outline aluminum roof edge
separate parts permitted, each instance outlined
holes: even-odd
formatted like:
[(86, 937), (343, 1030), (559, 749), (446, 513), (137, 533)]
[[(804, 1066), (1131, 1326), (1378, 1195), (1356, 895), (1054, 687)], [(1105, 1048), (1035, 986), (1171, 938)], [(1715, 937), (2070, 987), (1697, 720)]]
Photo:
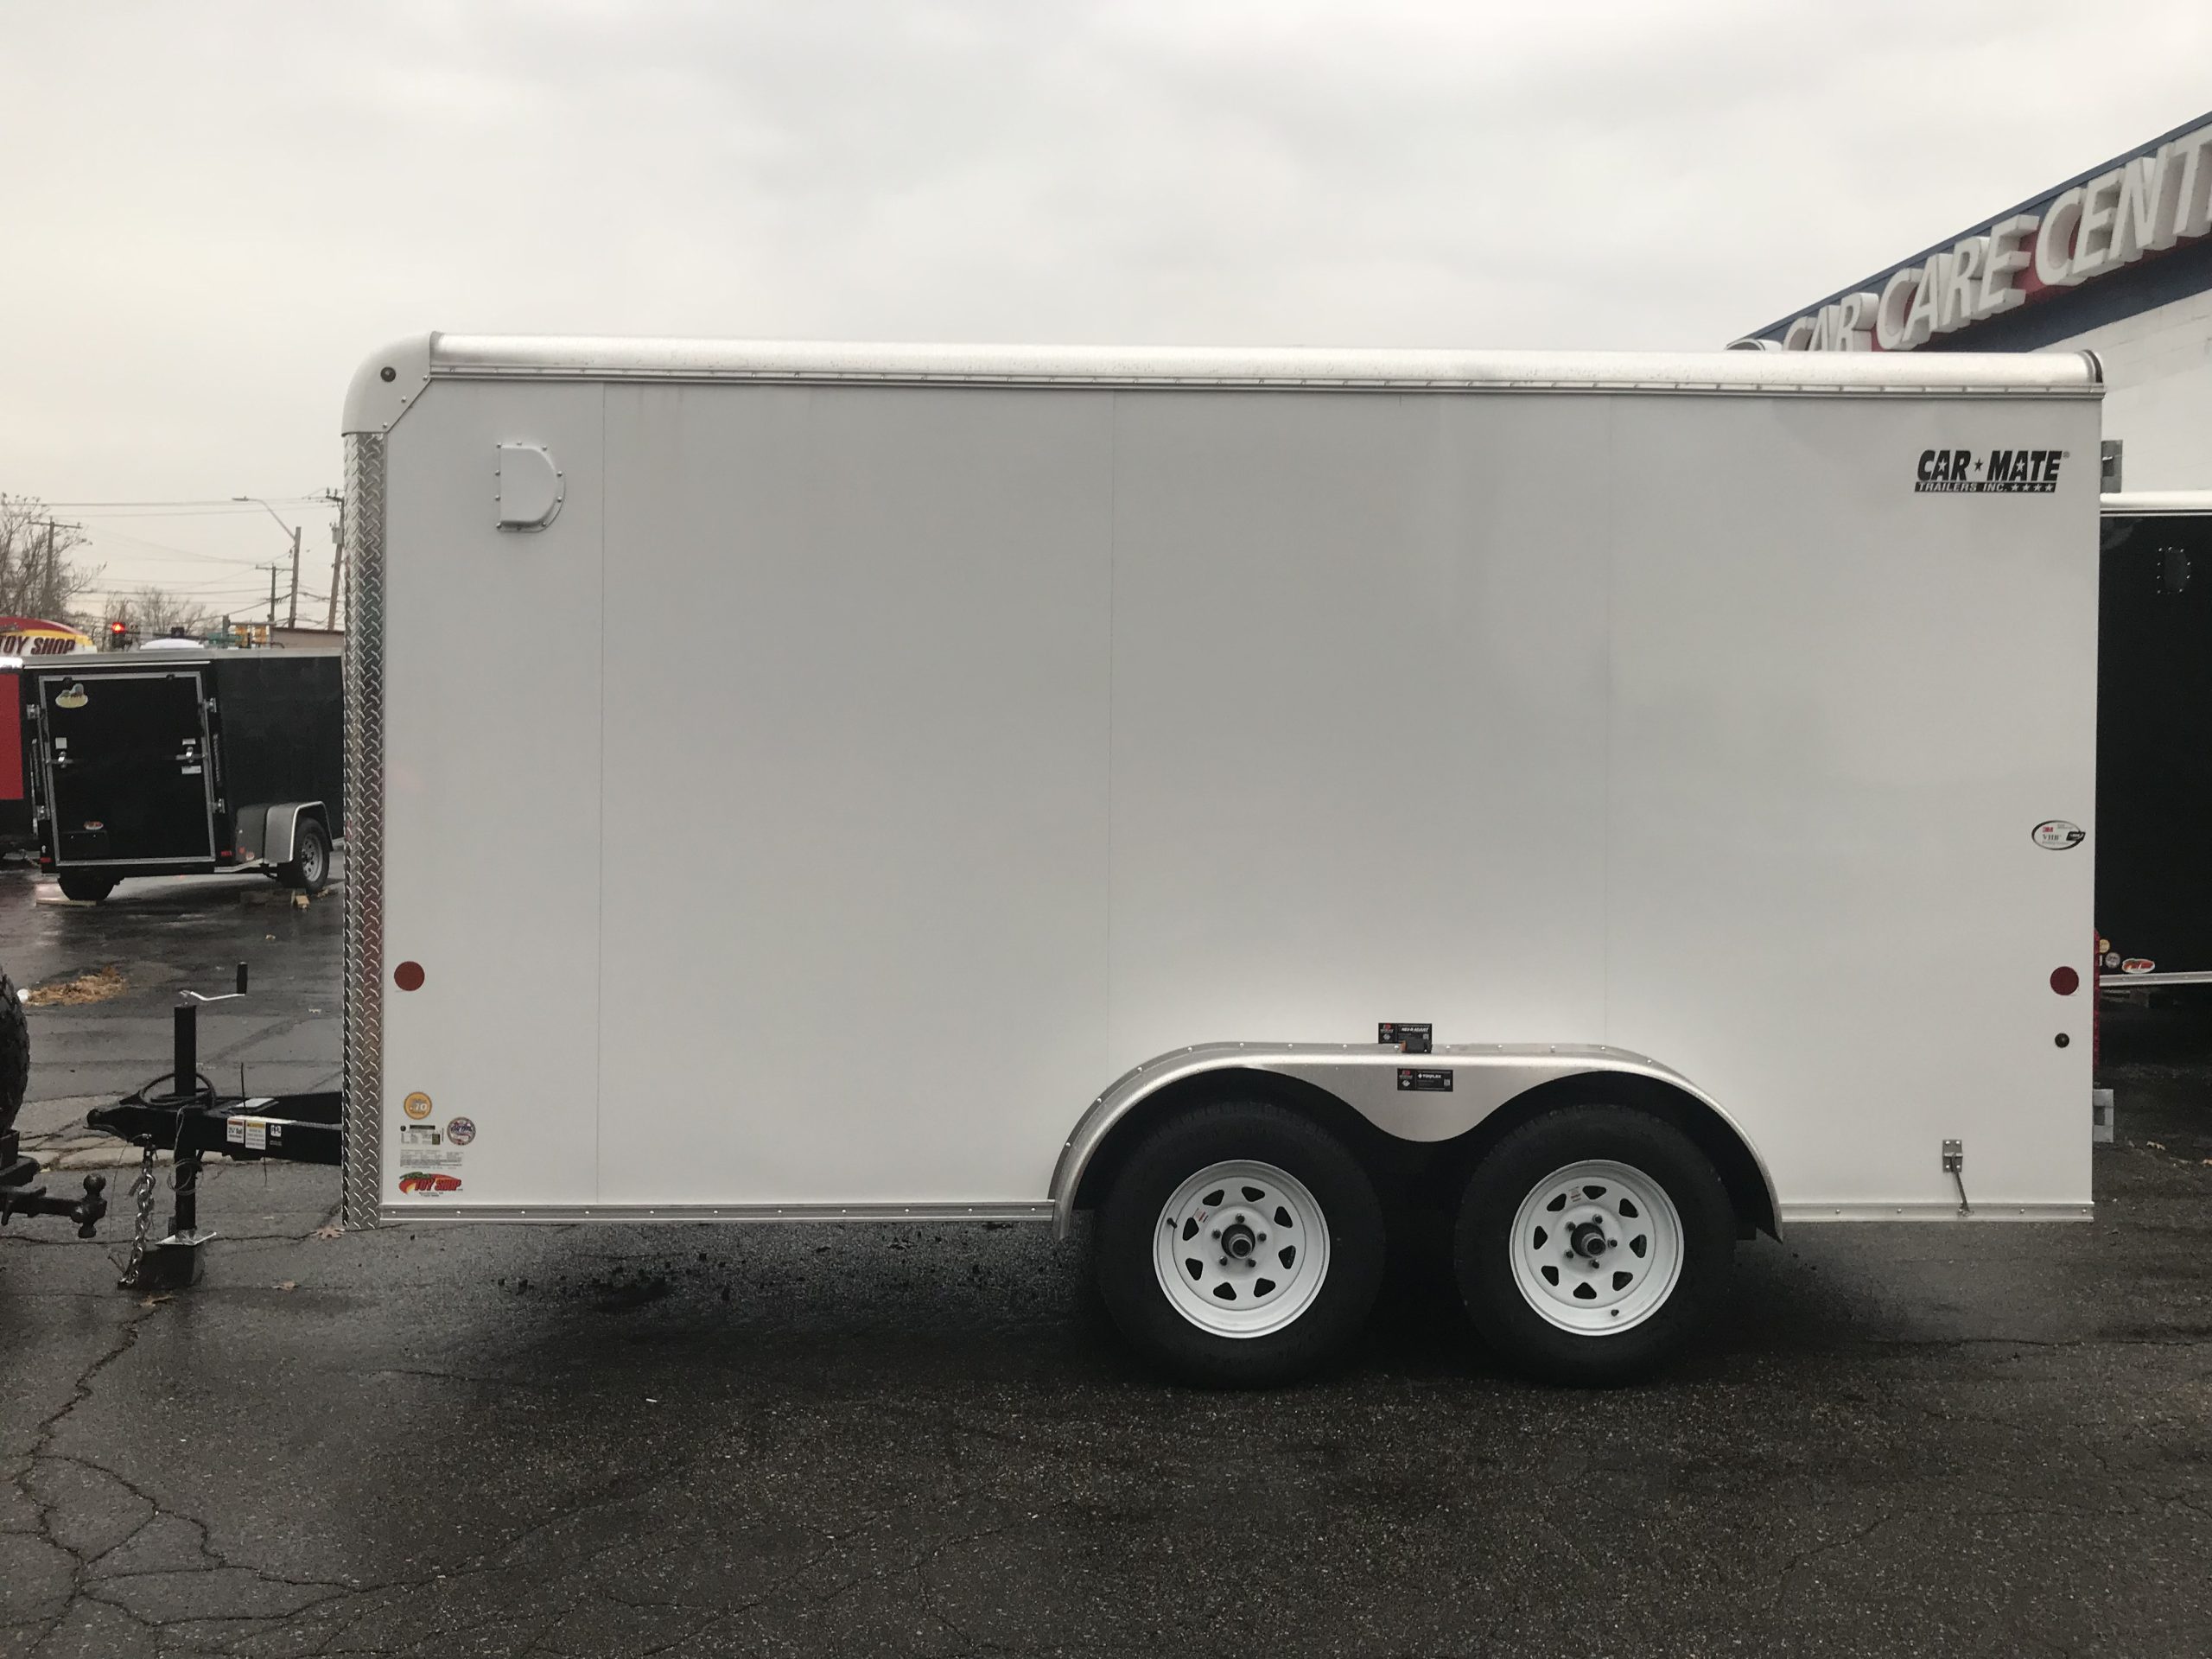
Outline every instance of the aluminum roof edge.
[(624, 381), (733, 381), (1258, 388), (1494, 389), (1630, 391), (2100, 395), (2102, 378), (2094, 358), (2082, 353), (1550, 353), (1442, 350), (899, 344), (436, 334), (404, 343), (365, 364), (347, 399), (347, 430), (387, 430), (425, 379), (445, 378)]
[(404, 338), (367, 357), (357, 368), (348, 385), (341, 415), (341, 435), (385, 433), (410, 407), (429, 378), (431, 359), (440, 338), (434, 332)]
[(2139, 492), (2107, 493), (2100, 497), (2101, 512), (2108, 516), (2130, 517), (2198, 515), (2212, 515), (2212, 490), (2198, 491)]

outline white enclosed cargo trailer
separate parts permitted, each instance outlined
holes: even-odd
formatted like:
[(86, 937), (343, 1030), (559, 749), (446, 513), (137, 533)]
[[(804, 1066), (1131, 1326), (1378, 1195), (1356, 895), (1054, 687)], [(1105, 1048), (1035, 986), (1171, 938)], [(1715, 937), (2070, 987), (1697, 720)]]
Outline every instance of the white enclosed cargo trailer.
[(1107, 1302), (1139, 1344), (1191, 1376), (1262, 1382), (1323, 1358), (1366, 1314), (1394, 1209), (1441, 1211), (1477, 1323), (1522, 1364), (1563, 1376), (1625, 1376), (1654, 1363), (1713, 1306), (1737, 1236), (1813, 1220), (2072, 1217), (2089, 1208), (2090, 944), (2097, 557), (2098, 373), (2093, 358), (950, 348), (429, 335), (370, 358), (346, 403), (350, 597), (346, 1220), (627, 1219), (1099, 1218), (1095, 1248)]

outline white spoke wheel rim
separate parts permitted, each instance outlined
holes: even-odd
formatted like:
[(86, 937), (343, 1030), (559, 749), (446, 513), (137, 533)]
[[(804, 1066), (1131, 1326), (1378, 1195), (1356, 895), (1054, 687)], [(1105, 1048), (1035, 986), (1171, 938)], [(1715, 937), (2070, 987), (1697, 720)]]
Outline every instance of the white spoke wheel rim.
[(1676, 1208), (1661, 1183), (1633, 1166), (1611, 1160), (1584, 1160), (1557, 1169), (1533, 1188), (1516, 1211), (1507, 1246), (1516, 1287), (1536, 1314), (1558, 1328), (1581, 1335), (1608, 1335), (1632, 1329), (1663, 1307), (1679, 1280), (1683, 1259), (1683, 1230)]
[(1260, 1338), (1288, 1326), (1311, 1306), (1326, 1278), (1330, 1255), (1327, 1222), (1316, 1199), (1303, 1184), (1275, 1166), (1251, 1160), (1230, 1160), (1207, 1166), (1180, 1184), (1164, 1207), (1155, 1231), (1154, 1267), (1162, 1292), (1182, 1317), (1210, 1334), (1236, 1338)]

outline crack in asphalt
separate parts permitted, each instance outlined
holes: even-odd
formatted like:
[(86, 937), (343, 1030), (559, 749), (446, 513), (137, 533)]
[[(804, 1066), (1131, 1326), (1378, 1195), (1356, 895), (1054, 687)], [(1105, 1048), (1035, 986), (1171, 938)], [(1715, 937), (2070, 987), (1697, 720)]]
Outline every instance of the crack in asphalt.
[[(33, 1512), (35, 1527), (5, 1529), (10, 1535), (35, 1537), (71, 1563), (68, 1592), (51, 1613), (0, 1624), (0, 1629), (37, 1630), (26, 1653), (43, 1650), (82, 1603), (92, 1603), (118, 1613), (142, 1629), (157, 1632), (174, 1625), (208, 1622), (204, 1614), (167, 1619), (144, 1615), (114, 1596), (114, 1587), (147, 1580), (194, 1576), (207, 1571), (232, 1572), (271, 1586), (327, 1592), (281, 1611), (224, 1615), (223, 1620), (260, 1624), (292, 1619), (321, 1604), (359, 1592), (361, 1587), (340, 1580), (297, 1578), (231, 1558), (216, 1547), (207, 1522), (164, 1502), (155, 1493), (116, 1469), (85, 1454), (56, 1449), (56, 1441), (74, 1413), (92, 1398), (102, 1375), (128, 1355), (169, 1298), (137, 1298), (125, 1312), (113, 1338), (73, 1378), (67, 1398), (39, 1423), (26, 1452), (8, 1475), (9, 1485)], [(111, 1483), (144, 1510), (122, 1535), (93, 1550), (69, 1541), (60, 1525), (67, 1508), (64, 1500), (44, 1495), (42, 1475), (60, 1468), (76, 1469)], [(101, 1571), (101, 1565), (165, 1518), (189, 1529), (200, 1567)], [(45, 1292), (52, 1299), (112, 1304), (118, 1294), (109, 1292)], [(15, 1245), (67, 1244), (74, 1241), (46, 1241), (23, 1236), (5, 1241)], [(308, 1232), (267, 1236), (302, 1243), (315, 1236)]]
[(1775, 1590), (1769, 1604), (1769, 1612), (1777, 1611), (1789, 1588), (1792, 1578), (1813, 1561), (1858, 1544), (1899, 1517), (1895, 1514), (1885, 1513), (1845, 1536), (1824, 1541), (1788, 1560), (1776, 1573)]
[(10, 1472), (10, 1485), (31, 1508), (37, 1522), (37, 1535), (51, 1548), (67, 1556), (73, 1564), (70, 1593), (44, 1626), (30, 1651), (36, 1652), (61, 1625), (77, 1600), (83, 1596), (91, 1563), (55, 1530), (60, 1505), (48, 1501), (34, 1487), (41, 1464), (55, 1459), (49, 1449), (67, 1419), (91, 1396), (99, 1375), (130, 1351), (157, 1305), (143, 1304), (126, 1318), (112, 1341), (77, 1375), (67, 1400), (40, 1423), (22, 1463)]

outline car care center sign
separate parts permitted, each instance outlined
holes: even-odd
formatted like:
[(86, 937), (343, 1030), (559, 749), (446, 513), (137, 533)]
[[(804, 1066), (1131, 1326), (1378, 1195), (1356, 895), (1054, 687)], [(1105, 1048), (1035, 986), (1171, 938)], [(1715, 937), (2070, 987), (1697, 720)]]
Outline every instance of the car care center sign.
[(2156, 253), (2212, 232), (2212, 121), (2181, 137), (2164, 141), (2096, 175), (2005, 217), (1917, 263), (1905, 264), (1785, 324), (1738, 345), (1768, 350), (1907, 351), (2062, 290), (2100, 279)]

